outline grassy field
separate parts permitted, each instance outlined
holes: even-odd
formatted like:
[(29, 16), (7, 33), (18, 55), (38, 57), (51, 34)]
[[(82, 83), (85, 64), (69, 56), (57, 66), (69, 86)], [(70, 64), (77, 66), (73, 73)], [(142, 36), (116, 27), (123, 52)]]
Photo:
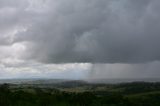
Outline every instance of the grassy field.
[(136, 106), (160, 106), (160, 83), (156, 83), (136, 82), (129, 83), (111, 84), (95, 84), (79, 81), (66, 81), (68, 82), (64, 82), (49, 84), (29, 84), (25, 83), (19, 84), (1, 84), (0, 87), (0, 106)]

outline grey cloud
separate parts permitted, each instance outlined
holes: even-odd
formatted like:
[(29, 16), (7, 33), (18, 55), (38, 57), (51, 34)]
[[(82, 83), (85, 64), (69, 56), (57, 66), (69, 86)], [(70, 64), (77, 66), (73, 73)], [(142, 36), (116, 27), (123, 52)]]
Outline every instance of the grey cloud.
[[(160, 28), (160, 17), (159, 8), (160, 2), (157, 0), (140, 0), (138, 1), (128, 0), (68, 0), (47, 0), (34, 6), (28, 11), (24, 14), (20, 12), (20, 15), (31, 14), (35, 15), (27, 15), (27, 18), (24, 17), (27, 21), (30, 26), (28, 26), (26, 31), (17, 34), (16, 37), (15, 42), (27, 41), (32, 43), (32, 46), (28, 49), (31, 53), (30, 57), (38, 61), (50, 63), (59, 63), (80, 62), (103, 63), (128, 63), (149, 62), (157, 60), (160, 60), (160, 49), (159, 45), (160, 33), (159, 26)], [(24, 21), (20, 22), (23, 26)]]
[(24, 10), (27, 9), (29, 6), (29, 2), (28, 4), (27, 0), (15, 0), (17, 1), (9, 0), (1, 0), (0, 3), (0, 46), (3, 45), (3, 46), (6, 45), (11, 45), (13, 42), (15, 34), (19, 32), (22, 28), (22, 27), (26, 26), (28, 22), (27, 23), (27, 18), (31, 18), (27, 16), (29, 16), (29, 13)]

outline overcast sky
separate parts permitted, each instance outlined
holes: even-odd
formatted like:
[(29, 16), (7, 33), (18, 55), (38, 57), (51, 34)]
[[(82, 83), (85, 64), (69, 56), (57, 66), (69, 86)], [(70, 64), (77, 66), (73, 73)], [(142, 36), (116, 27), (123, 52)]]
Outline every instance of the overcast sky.
[(98, 78), (135, 78), (158, 77), (160, 76), (160, 14), (160, 0), (0, 0), (0, 78), (64, 78), (75, 79)]

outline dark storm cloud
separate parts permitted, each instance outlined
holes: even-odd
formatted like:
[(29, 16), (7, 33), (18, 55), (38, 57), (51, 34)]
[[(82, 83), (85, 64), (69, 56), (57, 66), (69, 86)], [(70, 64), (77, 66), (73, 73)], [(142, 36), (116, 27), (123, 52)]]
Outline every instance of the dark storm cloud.
[(29, 47), (31, 52), (31, 57), (39, 61), (46, 62), (57, 63), (80, 62), (103, 63), (130, 63), (158, 61), (160, 60), (160, 29), (160, 14), (159, 12), (160, 8), (160, 4), (159, 0), (49, 0), (45, 0), (37, 3), (33, 3), (26, 13), (27, 14), (35, 14), (33, 15), (29, 15), (26, 19), (29, 24), (30, 24), (24, 32), (18, 33), (15, 41), (27, 41), (33, 44)]

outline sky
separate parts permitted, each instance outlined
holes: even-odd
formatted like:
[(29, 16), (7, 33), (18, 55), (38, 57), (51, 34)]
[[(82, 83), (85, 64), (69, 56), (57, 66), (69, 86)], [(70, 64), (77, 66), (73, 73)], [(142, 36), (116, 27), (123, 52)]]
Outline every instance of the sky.
[(126, 78), (158, 78), (160, 75), (160, 28), (160, 1), (158, 0), (0, 0), (0, 79), (11, 78), (44, 78), (77, 79)]

